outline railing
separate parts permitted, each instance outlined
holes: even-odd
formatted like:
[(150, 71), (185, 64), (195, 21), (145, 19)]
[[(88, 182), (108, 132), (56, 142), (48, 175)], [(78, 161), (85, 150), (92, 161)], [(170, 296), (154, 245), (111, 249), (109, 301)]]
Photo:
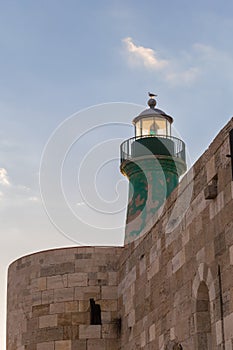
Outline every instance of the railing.
[[(181, 140), (177, 138), (172, 136), (162, 135), (145, 135), (141, 136), (138, 136), (128, 139), (122, 143), (120, 147), (121, 153), (121, 162), (128, 160), (132, 160), (138, 157), (138, 155), (135, 151), (135, 144), (141, 144), (141, 147), (148, 150), (147, 154), (160, 155), (161, 148), (159, 146), (156, 151), (156, 144), (161, 143), (164, 148), (168, 150), (170, 156), (174, 157), (179, 158), (185, 162), (186, 161), (185, 150), (185, 143)], [(145, 144), (147, 140), (142, 140), (147, 138), (150, 142), (149, 138), (153, 138), (156, 139), (155, 146), (152, 151), (151, 146), (150, 148), (146, 148)], [(172, 143), (172, 147), (167, 147), (169, 142), (170, 146)]]

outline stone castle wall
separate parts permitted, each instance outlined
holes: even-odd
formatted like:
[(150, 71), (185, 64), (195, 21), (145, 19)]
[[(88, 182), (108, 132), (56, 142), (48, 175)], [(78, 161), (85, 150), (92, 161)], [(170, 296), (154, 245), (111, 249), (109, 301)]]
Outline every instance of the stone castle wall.
[[(233, 349), (233, 186), (231, 175), (231, 160), (225, 156), (229, 153), (228, 131), (233, 128), (233, 120), (231, 120), (189, 172), (167, 200), (164, 206), (151, 223), (151, 228), (143, 237), (123, 248), (104, 248), (86, 247), (61, 249), (37, 253), (18, 260), (10, 266), (8, 281), (8, 331), (7, 350), (108, 350), (125, 349), (162, 350), (179, 349), (179, 343), (184, 349), (197, 350)], [(93, 298), (101, 305), (103, 325), (90, 325), (89, 298)], [(192, 202), (187, 203), (190, 193)]]
[[(119, 254), (122, 248), (114, 248), (81, 247), (52, 250), (38, 253), (24, 257), (16, 261), (10, 266), (8, 275), (7, 338), (7, 350), (65, 350), (118, 349), (118, 336), (117, 287), (118, 283), (117, 268)], [(101, 307), (102, 325), (90, 325), (90, 298), (94, 298)]]

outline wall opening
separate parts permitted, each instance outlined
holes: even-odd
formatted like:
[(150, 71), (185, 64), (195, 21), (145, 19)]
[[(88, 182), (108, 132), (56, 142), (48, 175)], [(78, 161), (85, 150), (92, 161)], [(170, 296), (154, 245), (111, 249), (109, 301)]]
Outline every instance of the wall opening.
[(197, 350), (212, 350), (211, 337), (211, 328), (210, 307), (209, 292), (206, 283), (202, 281), (199, 286), (197, 294), (196, 307), (196, 328)]

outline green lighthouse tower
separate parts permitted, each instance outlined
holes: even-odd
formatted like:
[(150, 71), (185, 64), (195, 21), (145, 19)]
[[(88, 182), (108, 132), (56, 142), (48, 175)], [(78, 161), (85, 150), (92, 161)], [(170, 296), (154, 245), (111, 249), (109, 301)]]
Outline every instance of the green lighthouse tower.
[(178, 184), (179, 178), (186, 170), (185, 149), (185, 145), (183, 141), (175, 137), (171, 136), (171, 125), (174, 119), (161, 110), (156, 108), (155, 94), (149, 94), (150, 98), (148, 102), (149, 108), (143, 111), (132, 120), (135, 127), (135, 136), (125, 141), (121, 145), (121, 171), (129, 180), (129, 187), (128, 204), (126, 220), (125, 239), (126, 244), (142, 236), (152, 224), (156, 213), (163, 204), (167, 198)]

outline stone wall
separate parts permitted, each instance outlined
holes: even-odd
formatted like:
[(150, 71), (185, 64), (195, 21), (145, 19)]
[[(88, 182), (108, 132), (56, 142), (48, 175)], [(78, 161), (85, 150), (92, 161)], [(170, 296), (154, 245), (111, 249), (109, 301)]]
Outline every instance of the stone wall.
[[(119, 325), (117, 311), (117, 289), (118, 281), (117, 277), (118, 259), (121, 248), (110, 248), (81, 247), (52, 250), (38, 253), (24, 257), (14, 262), (9, 269), (8, 279), (7, 334), (7, 350), (65, 350), (118, 349), (118, 338)], [(94, 299), (101, 307), (102, 325), (90, 325), (90, 297)]]
[[(228, 133), (233, 127), (232, 119), (214, 141), (166, 202), (159, 219), (144, 237), (126, 246), (120, 258), (119, 279), (119, 313), (122, 318), (121, 349), (149, 349), (153, 350), (178, 349), (180, 343), (184, 349), (206, 350), (224, 349), (223, 342), (227, 350), (232, 349), (233, 335), (233, 184), (231, 176), (231, 160), (225, 156), (229, 153), (229, 142)], [(182, 211), (170, 221), (176, 200), (189, 191), (192, 195), (191, 202), (182, 219)], [(182, 209), (182, 199), (180, 205)]]

